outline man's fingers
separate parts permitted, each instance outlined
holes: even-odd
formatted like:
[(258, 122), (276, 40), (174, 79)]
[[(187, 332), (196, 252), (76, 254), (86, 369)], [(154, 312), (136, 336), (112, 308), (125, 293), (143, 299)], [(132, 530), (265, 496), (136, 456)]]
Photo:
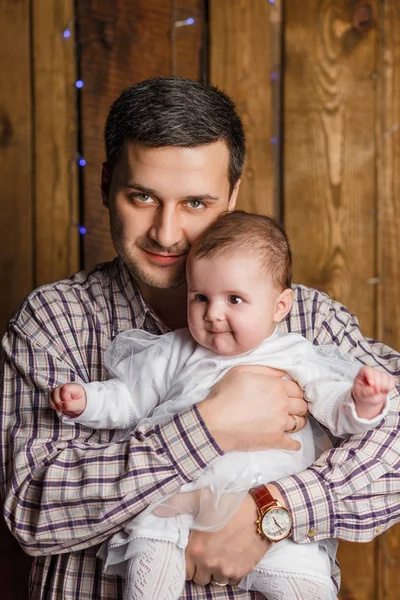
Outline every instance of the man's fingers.
[(285, 391), (288, 397), (293, 398), (298, 398), (303, 399), (304, 397), (304, 392), (297, 383), (291, 380), (282, 379), (282, 384), (284, 385)]
[(210, 583), (211, 579), (211, 575), (209, 571), (196, 568), (196, 570), (192, 579), (193, 579), (194, 583), (195, 583), (200, 586), (204, 586)]
[(301, 397), (288, 397), (288, 413), (291, 415), (296, 415), (300, 417), (306, 417), (308, 410), (308, 405), (306, 401)]
[(196, 568), (194, 560), (187, 554), (186, 555), (186, 580), (189, 581), (193, 580), (194, 576), (195, 576)]
[(301, 443), (296, 440), (292, 439), (289, 435), (284, 435), (282, 442), (281, 449), (286, 450), (299, 450), (301, 447)]

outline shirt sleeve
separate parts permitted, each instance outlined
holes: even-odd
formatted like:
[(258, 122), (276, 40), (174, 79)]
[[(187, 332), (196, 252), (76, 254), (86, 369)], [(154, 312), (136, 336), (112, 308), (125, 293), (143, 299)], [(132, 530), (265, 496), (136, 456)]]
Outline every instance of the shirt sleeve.
[[(72, 328), (50, 316), (40, 318), (39, 311), (27, 304), (12, 322), (3, 340), (1, 360), (1, 487), (4, 503), (4, 514), (8, 527), (26, 552), (31, 555), (56, 554), (76, 551), (101, 543), (152, 502), (176, 491), (184, 484), (196, 478), (207, 464), (222, 453), (211, 436), (195, 407), (176, 415), (164, 424), (151, 427), (140, 427), (121, 441), (111, 441), (113, 432), (92, 430), (78, 425), (65, 425), (48, 405), (48, 394), (51, 389), (68, 381), (88, 381), (88, 358)], [(64, 327), (56, 332), (53, 327)]]
[[(348, 438), (329, 451), (321, 455), (315, 464), (306, 471), (275, 482), (293, 516), (293, 539), (297, 542), (304, 543), (331, 537), (354, 542), (368, 542), (400, 520), (399, 439), (400, 420), (399, 399), (399, 387), (391, 394), (387, 412), (380, 424), (374, 429)], [(336, 343), (343, 354), (350, 353), (361, 363), (385, 369), (399, 381), (400, 367), (400, 355), (385, 345), (363, 337), (356, 318), (344, 307), (318, 292), (302, 287), (299, 296), (299, 307), (304, 335), (317, 344)], [(298, 328), (296, 313), (290, 326)], [(305, 310), (304, 306), (313, 307), (313, 312)]]

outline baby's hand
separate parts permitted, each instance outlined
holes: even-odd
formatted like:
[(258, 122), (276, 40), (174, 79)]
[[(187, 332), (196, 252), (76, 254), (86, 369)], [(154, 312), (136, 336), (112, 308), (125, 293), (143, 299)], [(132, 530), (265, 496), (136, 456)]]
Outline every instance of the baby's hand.
[(387, 394), (394, 389), (396, 384), (395, 379), (383, 370), (373, 368), (369, 366), (364, 366), (359, 372), (355, 379), (352, 392), (356, 411), (358, 416), (362, 418), (371, 419), (379, 415), (385, 404)]
[(86, 393), (82, 385), (75, 383), (68, 383), (54, 389), (51, 393), (49, 399), (50, 407), (56, 411), (65, 415), (71, 418), (79, 417), (85, 409), (87, 401), (86, 398)]

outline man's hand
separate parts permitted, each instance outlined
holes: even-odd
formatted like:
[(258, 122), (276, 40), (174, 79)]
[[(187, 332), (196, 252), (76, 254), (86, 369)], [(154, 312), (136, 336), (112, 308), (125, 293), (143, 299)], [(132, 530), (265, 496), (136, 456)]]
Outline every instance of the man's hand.
[(216, 384), (207, 398), (198, 404), (198, 409), (211, 434), (223, 451), (240, 450), (244, 451), (276, 448), (290, 450), (300, 449), (300, 443), (285, 434), (293, 430), (294, 421), (292, 415), (296, 415), (297, 425), (296, 432), (306, 425), (307, 404), (304, 398), (303, 392), (295, 382), (281, 378), (284, 372), (261, 366), (240, 366), (232, 369)]
[(186, 579), (193, 580), (196, 584), (204, 586), (214, 580), (221, 583), (229, 581), (230, 584), (236, 584), (245, 576), (253, 570), (271, 545), (256, 532), (257, 509), (252, 497), (248, 494), (230, 522), (220, 531), (211, 533), (192, 530), (186, 552)]
[(75, 418), (81, 415), (84, 410), (85, 410), (87, 402), (85, 390), (82, 385), (75, 383), (68, 383), (53, 389), (48, 400), (51, 408), (71, 418)]

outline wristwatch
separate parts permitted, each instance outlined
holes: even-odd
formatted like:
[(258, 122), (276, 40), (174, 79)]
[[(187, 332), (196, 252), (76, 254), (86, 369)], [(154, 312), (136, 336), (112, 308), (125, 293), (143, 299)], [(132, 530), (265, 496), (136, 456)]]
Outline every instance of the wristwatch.
[(273, 543), (284, 539), (290, 535), (292, 526), (292, 518), (288, 510), (279, 503), (271, 494), (265, 485), (260, 485), (249, 490), (257, 506), (258, 514), (258, 518), (256, 522), (257, 527), (257, 531), (263, 539)]

